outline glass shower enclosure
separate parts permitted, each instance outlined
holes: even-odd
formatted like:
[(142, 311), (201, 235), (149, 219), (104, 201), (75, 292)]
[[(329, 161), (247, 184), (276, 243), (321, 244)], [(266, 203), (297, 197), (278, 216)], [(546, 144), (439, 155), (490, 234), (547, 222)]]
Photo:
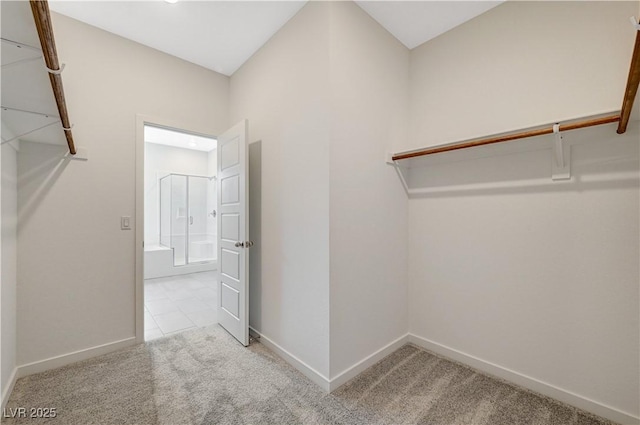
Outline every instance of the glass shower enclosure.
[(217, 256), (216, 241), (217, 226), (216, 217), (216, 186), (215, 177), (211, 177), (171, 173), (160, 178), (160, 244), (173, 250), (173, 265), (178, 266), (215, 261)]

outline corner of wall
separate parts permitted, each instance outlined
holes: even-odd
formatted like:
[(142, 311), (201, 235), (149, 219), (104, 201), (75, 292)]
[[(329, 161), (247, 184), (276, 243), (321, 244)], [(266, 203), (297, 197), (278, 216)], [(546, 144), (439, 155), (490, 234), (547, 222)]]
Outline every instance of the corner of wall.
[(331, 311), (330, 352), (332, 389), (342, 384), (401, 344), (408, 329), (407, 298), (408, 289), (407, 268), (407, 197), (393, 168), (386, 163), (385, 157), (398, 141), (406, 139), (407, 129), (409, 50), (356, 4), (351, 2), (332, 3), (330, 27), (331, 125), (330, 144), (330, 289)]

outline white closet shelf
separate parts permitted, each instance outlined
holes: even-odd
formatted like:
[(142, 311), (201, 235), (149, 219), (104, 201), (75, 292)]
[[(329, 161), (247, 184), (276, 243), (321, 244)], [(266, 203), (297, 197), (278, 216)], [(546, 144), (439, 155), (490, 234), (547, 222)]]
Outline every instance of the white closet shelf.
[(47, 1), (31, 1), (29, 2), (1, 2), (2, 12), (1, 34), (2, 38), (2, 121), (7, 130), (2, 136), (2, 143), (20, 140), (68, 146), (71, 155), (75, 155), (76, 150), (72, 135), (60, 73), (61, 69), (58, 59)]

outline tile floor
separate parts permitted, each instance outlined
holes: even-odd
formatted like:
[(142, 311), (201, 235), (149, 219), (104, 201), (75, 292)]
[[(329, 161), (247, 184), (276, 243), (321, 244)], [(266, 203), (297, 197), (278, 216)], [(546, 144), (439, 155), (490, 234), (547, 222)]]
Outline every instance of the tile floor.
[(144, 285), (144, 295), (145, 315), (144, 319), (145, 331), (145, 340), (150, 340), (167, 335), (198, 327), (206, 326), (217, 323), (217, 314), (216, 305), (217, 291), (216, 287), (217, 271), (204, 272), (145, 280)]

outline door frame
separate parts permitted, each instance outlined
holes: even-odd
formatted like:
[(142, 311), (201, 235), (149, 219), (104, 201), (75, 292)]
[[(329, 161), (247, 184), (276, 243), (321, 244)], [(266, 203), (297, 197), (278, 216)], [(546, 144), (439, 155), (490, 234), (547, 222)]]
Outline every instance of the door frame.
[(134, 326), (136, 343), (144, 343), (144, 337), (144, 217), (144, 176), (145, 166), (144, 155), (145, 151), (144, 130), (145, 124), (190, 134), (214, 138), (218, 140), (216, 136), (201, 128), (193, 128), (193, 123), (188, 123), (177, 120), (141, 114), (136, 114), (135, 130), (135, 214), (133, 224), (135, 235), (135, 309), (135, 321)]

